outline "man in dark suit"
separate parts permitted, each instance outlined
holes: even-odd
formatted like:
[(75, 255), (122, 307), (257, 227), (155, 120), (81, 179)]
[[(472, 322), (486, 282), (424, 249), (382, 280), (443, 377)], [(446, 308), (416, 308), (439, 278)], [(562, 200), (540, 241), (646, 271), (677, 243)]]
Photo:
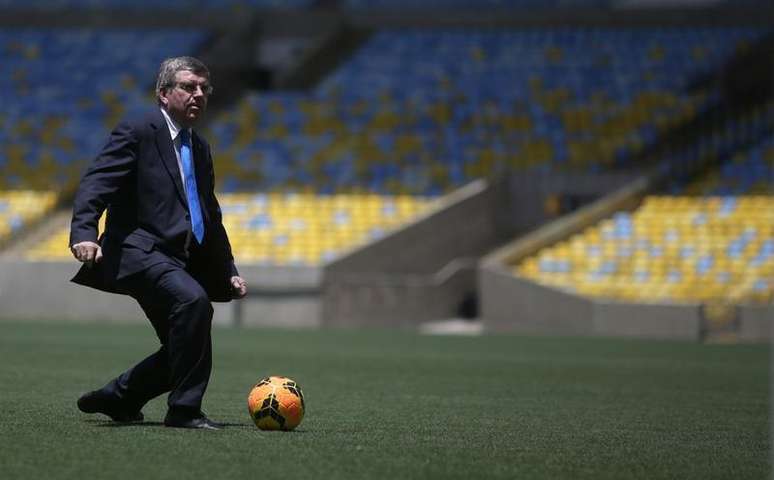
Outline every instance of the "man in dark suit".
[[(169, 392), (165, 425), (172, 427), (216, 429), (221, 427), (202, 412), (201, 405), (211, 372), (211, 341), (212, 301), (228, 301), (246, 295), (246, 283), (237, 272), (214, 189), (213, 165), (209, 145), (192, 128), (205, 112), (208, 98), (212, 91), (209, 72), (203, 63), (191, 56), (166, 59), (160, 67), (156, 88), (159, 109), (142, 121), (123, 121), (113, 131), (106, 145), (82, 178), (75, 198), (70, 238), (71, 252), (83, 265), (72, 281), (109, 292), (131, 295), (135, 298), (153, 326), (161, 343), (160, 349), (101, 388), (83, 395), (78, 401), (79, 410), (88, 413), (102, 413), (119, 422), (142, 421), (142, 406), (156, 396)], [(105, 209), (107, 213), (105, 233), (98, 240), (98, 222)]]

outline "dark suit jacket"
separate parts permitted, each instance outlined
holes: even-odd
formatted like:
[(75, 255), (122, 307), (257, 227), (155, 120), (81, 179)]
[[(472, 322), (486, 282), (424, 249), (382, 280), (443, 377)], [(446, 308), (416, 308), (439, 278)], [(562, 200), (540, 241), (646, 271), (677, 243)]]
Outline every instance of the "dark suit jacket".
[(124, 121), (113, 130), (105, 147), (86, 172), (76, 192), (70, 236), (70, 245), (83, 241), (98, 241), (98, 222), (103, 211), (107, 210), (105, 234), (99, 239), (103, 253), (102, 261), (92, 266), (84, 265), (71, 281), (105, 291), (121, 293), (116, 284), (118, 280), (160, 263), (172, 263), (189, 270), (213, 301), (229, 301), (232, 297), (230, 277), (238, 274), (234, 264), (229, 241), (222, 223), (222, 213), (214, 193), (214, 171), (209, 145), (194, 131), (192, 137), (192, 147), (196, 178), (206, 235), (196, 255), (190, 255), (191, 243), (196, 241), (192, 234), (187, 202), (169, 129), (161, 112), (155, 111), (142, 121)]

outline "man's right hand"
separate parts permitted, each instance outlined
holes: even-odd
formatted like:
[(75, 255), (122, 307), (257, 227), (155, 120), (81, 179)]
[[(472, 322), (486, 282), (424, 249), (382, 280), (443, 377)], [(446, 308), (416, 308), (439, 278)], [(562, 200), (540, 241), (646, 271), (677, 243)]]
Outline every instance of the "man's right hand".
[(89, 241), (85, 241), (74, 244), (70, 247), (71, 251), (76, 259), (81, 262), (89, 264), (98, 263), (102, 260), (102, 252), (101, 248), (97, 243)]

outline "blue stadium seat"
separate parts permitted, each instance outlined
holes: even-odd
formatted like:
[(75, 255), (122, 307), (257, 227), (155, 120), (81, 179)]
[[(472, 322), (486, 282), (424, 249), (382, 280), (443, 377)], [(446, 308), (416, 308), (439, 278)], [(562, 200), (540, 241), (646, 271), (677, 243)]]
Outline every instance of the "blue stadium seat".
[[(198, 31), (169, 29), (159, 30), (98, 30), (71, 28), (47, 29), (10, 28), (0, 31), (0, 56), (3, 66), (0, 73), (0, 102), (3, 106), (3, 120), (0, 124), (0, 133), (6, 152), (27, 149), (27, 155), (12, 153), (0, 167), (0, 188), (33, 186), (40, 181), (40, 172), (22, 168), (22, 163), (37, 164), (53, 158), (52, 171), (44, 171), (54, 183), (46, 187), (66, 188), (76, 181), (81, 168), (94, 156), (105, 141), (108, 131), (120, 117), (137, 113), (154, 106), (150, 94), (158, 65), (165, 58), (181, 51), (193, 52), (206, 36)], [(10, 168), (25, 174), (4, 174)]]
[[(595, 172), (611, 166), (622, 166), (665, 131), (709, 107), (717, 98), (711, 91), (688, 93), (685, 88), (696, 76), (715, 69), (731, 56), (741, 41), (751, 42), (765, 32), (756, 28), (653, 28), (631, 29), (576, 28), (520, 30), (390, 30), (377, 32), (358, 52), (308, 94), (264, 93), (249, 96), (215, 122), (212, 129), (218, 145), (233, 144), (234, 135), (219, 122), (232, 125), (245, 136), (236, 135), (235, 157), (244, 156), (252, 139), (271, 138), (286, 148), (272, 147), (270, 155), (276, 168), (266, 168), (255, 189), (296, 189), (296, 179), (312, 179), (306, 187), (327, 192), (344, 187), (390, 193), (437, 194), (505, 168), (529, 168), (549, 171), (554, 168), (573, 168)], [(240, 184), (227, 176), (221, 180), (230, 186)], [(691, 161), (691, 151), (680, 157), (681, 161)], [(324, 145), (315, 141), (325, 135)]]

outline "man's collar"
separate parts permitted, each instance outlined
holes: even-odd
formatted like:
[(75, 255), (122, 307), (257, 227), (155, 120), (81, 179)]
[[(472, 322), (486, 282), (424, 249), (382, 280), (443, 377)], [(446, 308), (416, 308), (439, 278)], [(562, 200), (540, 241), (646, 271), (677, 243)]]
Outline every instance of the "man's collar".
[(174, 141), (177, 137), (181, 129), (180, 125), (172, 119), (168, 112), (162, 107), (160, 107), (161, 112), (166, 121), (167, 125), (169, 129), (172, 140)]

